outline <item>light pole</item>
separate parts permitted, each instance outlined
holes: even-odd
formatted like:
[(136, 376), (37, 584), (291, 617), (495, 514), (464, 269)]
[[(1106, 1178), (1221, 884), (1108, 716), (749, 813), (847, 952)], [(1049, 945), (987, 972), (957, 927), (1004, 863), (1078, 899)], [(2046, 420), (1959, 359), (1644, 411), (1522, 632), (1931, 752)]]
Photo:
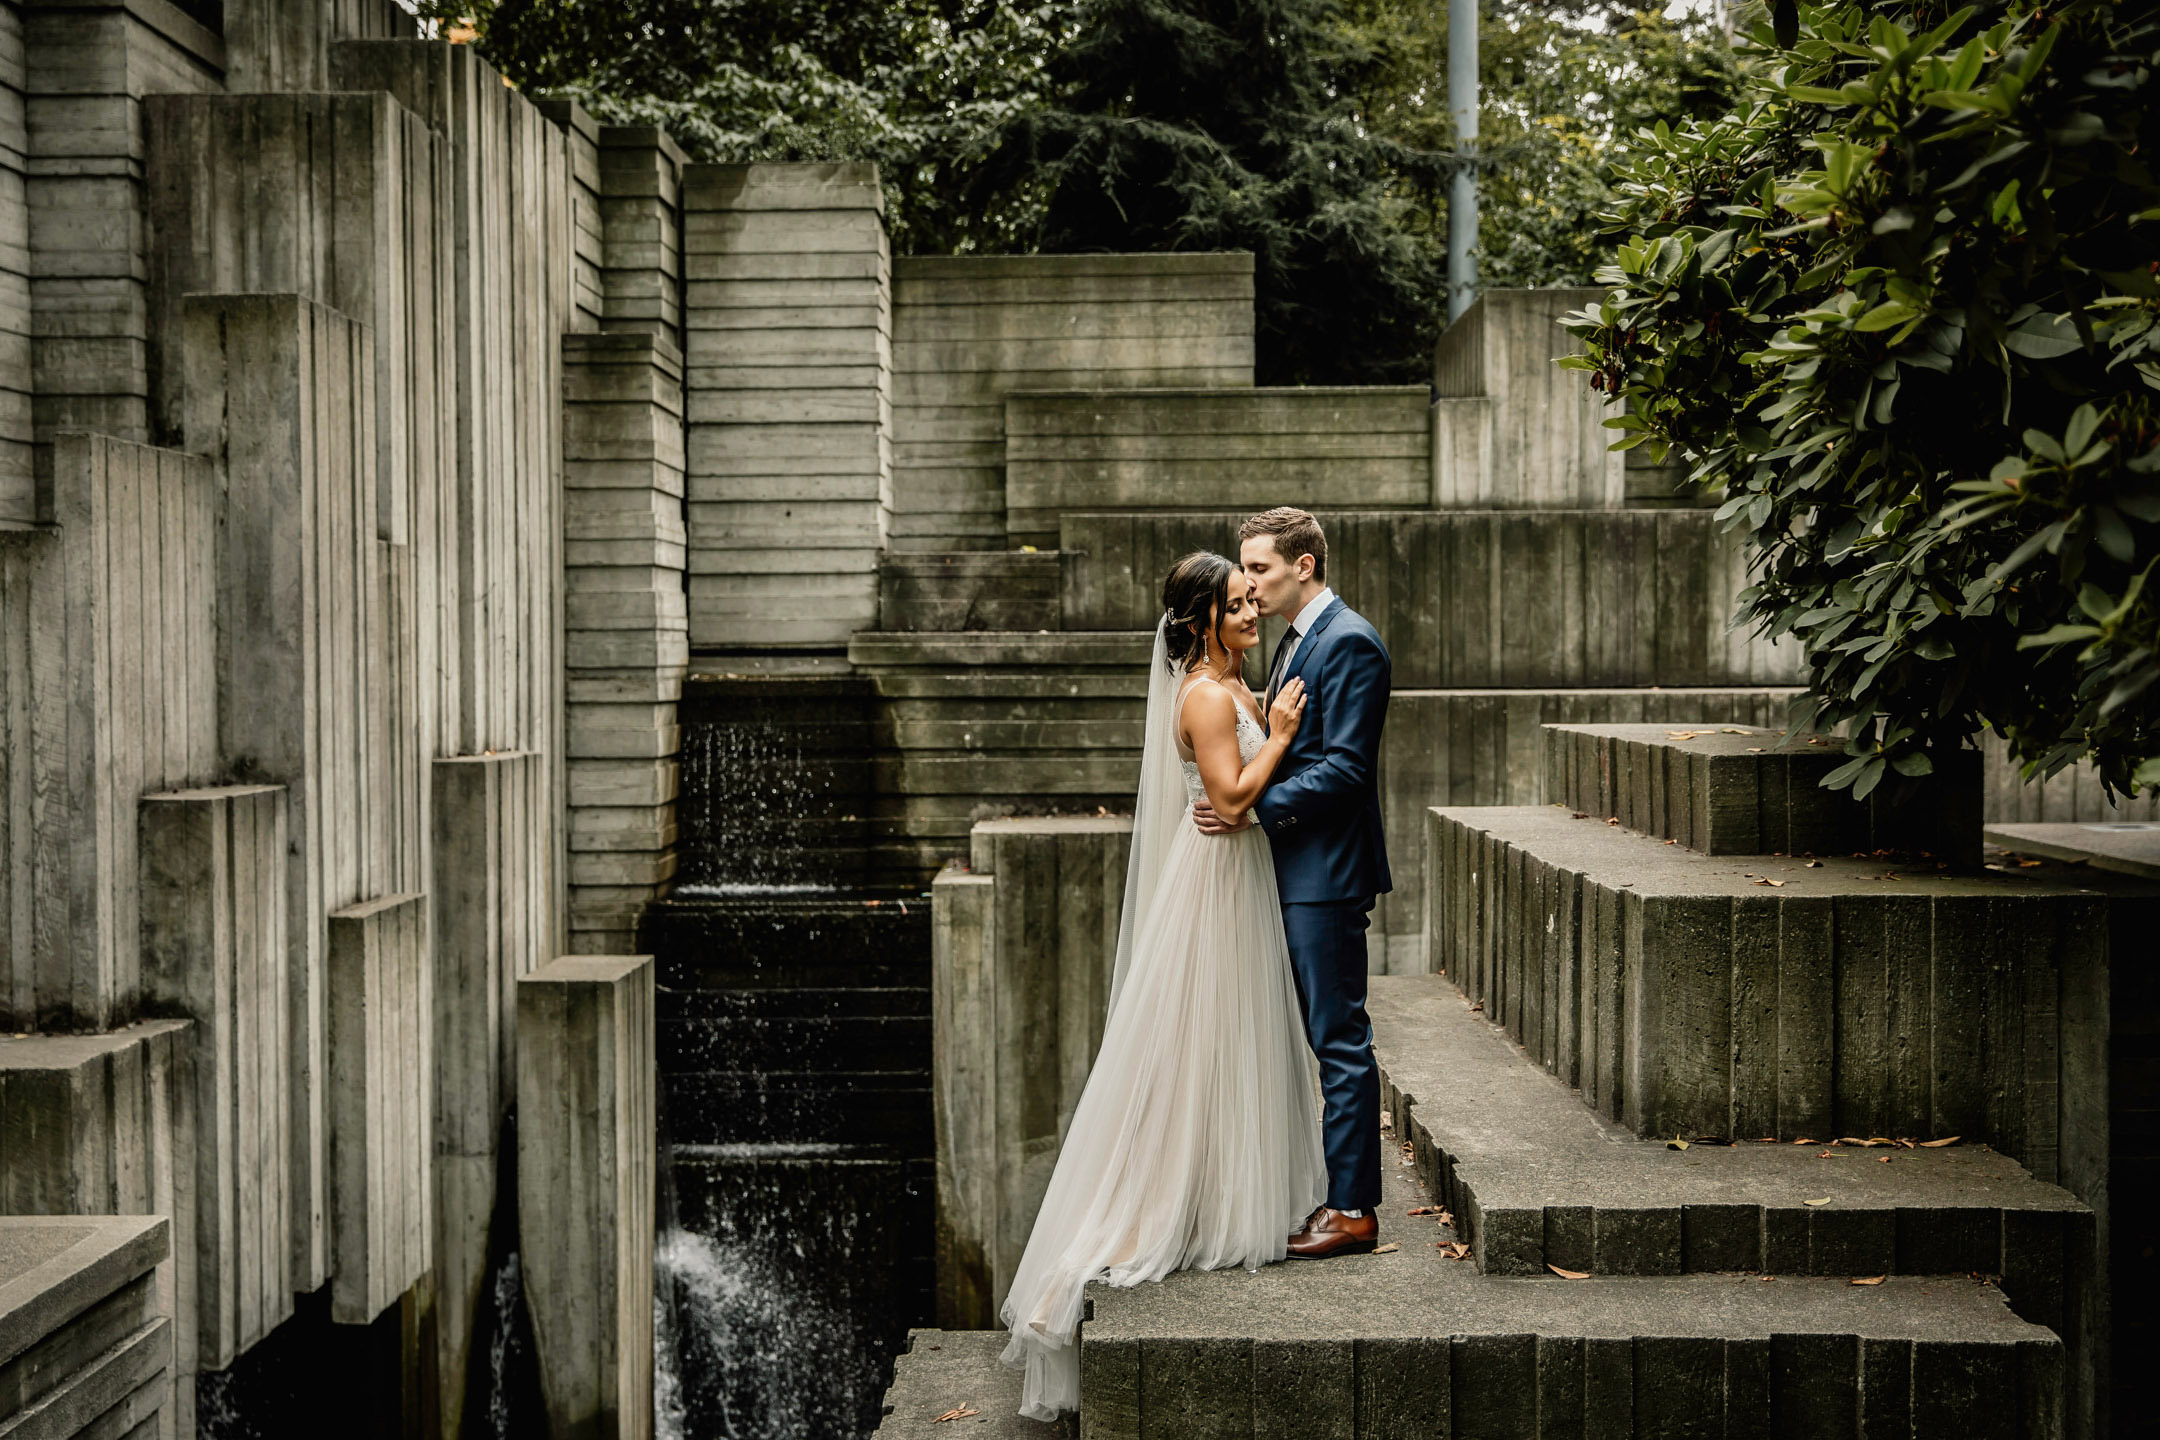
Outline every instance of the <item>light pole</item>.
[(1452, 324), (1476, 298), (1477, 281), (1474, 254), (1478, 231), (1477, 178), (1472, 164), (1478, 136), (1478, 0), (1450, 0), (1448, 99), (1455, 131), (1457, 152), (1463, 161), (1451, 177), (1448, 223), (1448, 320)]

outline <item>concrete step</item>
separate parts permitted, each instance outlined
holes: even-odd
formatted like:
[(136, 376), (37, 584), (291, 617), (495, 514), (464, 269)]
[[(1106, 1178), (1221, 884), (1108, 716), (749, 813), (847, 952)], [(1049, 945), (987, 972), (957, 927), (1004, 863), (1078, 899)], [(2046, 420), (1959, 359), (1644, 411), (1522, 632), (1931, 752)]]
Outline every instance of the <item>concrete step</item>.
[(879, 566), (879, 630), (889, 632), (956, 632), (1060, 628), (1060, 557), (1054, 548), (1046, 551), (1001, 550), (887, 554)]
[(1749, 854), (1834, 855), (1887, 849), (1916, 851), (1972, 868), (1981, 861), (1982, 756), (1977, 750), (1938, 756), (1935, 773), (1922, 782), (1892, 781), (1856, 803), (1848, 790), (1823, 789), (1822, 780), (1850, 760), (1841, 739), (1810, 734), (1781, 743), (1782, 728), (1705, 722), (1681, 725), (1603, 724), (1547, 726), (1544, 735), (1545, 797), (1576, 810), (1713, 855)]
[(1092, 1318), (1082, 1329), (1081, 1435), (1088, 1440), (1241, 1436), (1329, 1440), (1459, 1437), (1463, 1440), (1577, 1440), (1581, 1437), (1956, 1437), (1960, 1440), (2049, 1440), (2064, 1433), (2063, 1346), (2053, 1333), (2017, 1317), (1996, 1288), (1965, 1277), (1892, 1276), (1874, 1287), (1835, 1277), (1704, 1274), (1567, 1279), (1489, 1276), (1435, 1248), (1452, 1233), (1406, 1211), (1432, 1202), (1407, 1162), (1386, 1167), (1380, 1241), (1401, 1247), (1390, 1253), (1217, 1272), (1183, 1272), (1135, 1289), (1091, 1288)]
[(2094, 1215), (2067, 1190), (2036, 1180), (2008, 1156), (1979, 1145), (1932, 1149), (1772, 1143), (1690, 1144), (1685, 1151), (1634, 1137), (1595, 1117), (1570, 1089), (1536, 1065), (1443, 976), (1404, 976), (1373, 979), (1368, 1000), (1393, 1132), (1408, 1145), (1421, 1179), (1458, 1216), (1483, 1271), (1503, 1275), (1541, 1275), (1549, 1265), (1610, 1275), (1741, 1271), (1837, 1276), (1965, 1274), (1995, 1275), (2021, 1317), (2059, 1331), (2090, 1299), (2097, 1263)]
[(2112, 928), (2129, 914), (2094, 890), (1994, 872), (1960, 874), (1884, 860), (1714, 857), (1551, 806), (1432, 810), (1427, 814), (1428, 956), (1543, 1066), (1580, 1090), (1593, 1110), (1642, 1136), (1962, 1138), (1996, 1146), (2046, 1181), (2093, 1163), (2106, 1126), (2077, 1111), (2106, 1058), (2105, 989)]
[[(874, 1440), (949, 1440), (958, 1435), (973, 1440), (1069, 1440), (1079, 1429), (1073, 1416), (1062, 1423), (1037, 1422), (1017, 1415), (1022, 1386), (1022, 1374), (999, 1363), (998, 1357), (1008, 1339), (1004, 1331), (951, 1331), (923, 1328), (910, 1330), (906, 1350), (895, 1359), (893, 1382), (885, 1397), (883, 1417)], [(956, 1411), (977, 1412), (942, 1419)]]

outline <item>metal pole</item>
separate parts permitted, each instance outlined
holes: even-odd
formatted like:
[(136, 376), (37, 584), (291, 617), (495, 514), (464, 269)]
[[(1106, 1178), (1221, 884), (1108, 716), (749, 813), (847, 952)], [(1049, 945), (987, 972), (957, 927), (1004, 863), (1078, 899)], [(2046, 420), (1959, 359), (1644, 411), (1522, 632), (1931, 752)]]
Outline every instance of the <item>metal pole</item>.
[[(1467, 159), (1475, 154), (1478, 135), (1478, 0), (1450, 0), (1448, 93), (1458, 152)], [(1451, 178), (1448, 220), (1448, 319), (1452, 324), (1476, 298), (1477, 284), (1474, 253), (1478, 232), (1478, 198), (1475, 171), (1466, 163)]]

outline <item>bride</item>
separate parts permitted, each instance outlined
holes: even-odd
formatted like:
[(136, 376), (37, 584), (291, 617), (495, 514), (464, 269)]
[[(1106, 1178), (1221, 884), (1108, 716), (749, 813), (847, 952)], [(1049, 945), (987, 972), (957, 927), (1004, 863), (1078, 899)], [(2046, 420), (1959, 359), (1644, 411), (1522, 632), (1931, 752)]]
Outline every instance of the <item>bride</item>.
[(1088, 1282), (1132, 1286), (1181, 1268), (1256, 1267), (1284, 1258), (1287, 1237), (1327, 1196), (1311, 1061), (1287, 949), (1269, 841), (1257, 825), (1218, 835), (1202, 834), (1187, 817), (1201, 796), (1233, 824), (1259, 799), (1302, 719), (1306, 697), (1300, 681), (1282, 687), (1264, 730), (1241, 673), (1244, 654), (1259, 643), (1259, 616), (1242, 570), (1222, 556), (1200, 552), (1178, 561), (1166, 579), (1151, 671), (1132, 850), (1104, 1034), (1000, 1317), (1012, 1334), (1002, 1360), (1026, 1370), (1021, 1414), (1046, 1421), (1079, 1406), (1077, 1327)]

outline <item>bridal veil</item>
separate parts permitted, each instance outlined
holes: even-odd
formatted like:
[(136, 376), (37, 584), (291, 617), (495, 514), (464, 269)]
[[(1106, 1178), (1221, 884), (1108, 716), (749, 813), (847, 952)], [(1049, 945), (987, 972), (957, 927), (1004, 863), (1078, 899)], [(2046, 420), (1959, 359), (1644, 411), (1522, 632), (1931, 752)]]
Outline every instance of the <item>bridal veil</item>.
[[(1325, 1180), (1311, 1061), (1289, 962), (1269, 847), (1257, 826), (1222, 836), (1203, 835), (1188, 819), (1196, 772), (1176, 754), (1176, 706), (1184, 677), (1169, 669), (1161, 626), (1153, 650), (1132, 851), (1103, 1038), (1000, 1314), (1012, 1333), (1003, 1359), (1027, 1369), (1021, 1413), (1045, 1420), (1079, 1405), (1078, 1330), (1087, 1283), (1131, 1286), (1183, 1268), (1256, 1267), (1282, 1257), (1289, 1231), (1325, 1198)], [(1249, 762), (1262, 737), (1256, 716), (1240, 724), (1241, 752)]]

